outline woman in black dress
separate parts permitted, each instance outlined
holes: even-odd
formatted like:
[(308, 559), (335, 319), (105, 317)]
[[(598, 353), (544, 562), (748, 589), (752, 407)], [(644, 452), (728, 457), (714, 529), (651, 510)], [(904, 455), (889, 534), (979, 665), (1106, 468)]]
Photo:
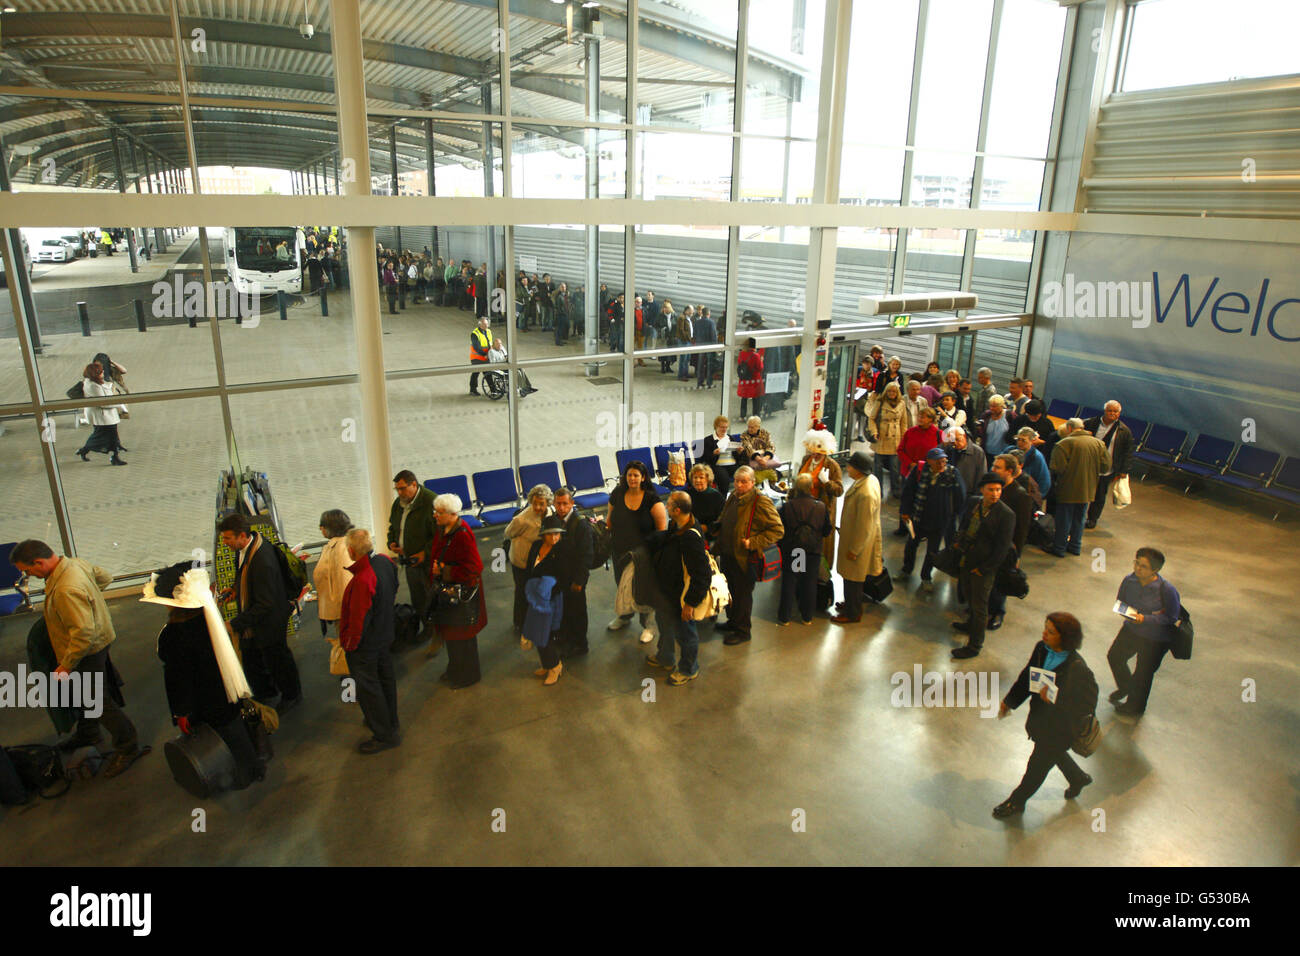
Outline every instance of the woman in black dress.
[[(648, 467), (640, 461), (632, 461), (627, 465), (622, 478), (611, 493), (606, 523), (612, 534), (611, 552), (614, 556), (615, 583), (619, 581), (636, 548), (646, 543), (656, 531), (664, 531), (668, 526), (667, 509), (652, 487)], [(630, 613), (613, 618), (606, 627), (610, 630), (620, 630), (627, 626), (633, 615)], [(642, 613), (639, 618), (642, 625), (640, 643), (648, 643), (655, 638), (647, 626), (648, 614)]]

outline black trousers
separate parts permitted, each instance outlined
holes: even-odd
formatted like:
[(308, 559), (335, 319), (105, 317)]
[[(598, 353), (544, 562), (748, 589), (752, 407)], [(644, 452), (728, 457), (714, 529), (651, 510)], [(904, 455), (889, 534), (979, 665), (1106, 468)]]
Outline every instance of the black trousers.
[(909, 536), (905, 543), (902, 570), (903, 574), (910, 574), (914, 566), (917, 551), (922, 540), (926, 542), (926, 551), (921, 570), (921, 580), (930, 580), (933, 567), (933, 559), (942, 550), (944, 535), (942, 530), (923, 533), (917, 528), (917, 537)]
[[(1154, 676), (1170, 647), (1170, 643), (1150, 640), (1123, 626), (1106, 654), (1117, 689), (1125, 693), (1128, 705), (1140, 712), (1145, 711), (1152, 686)], [(1136, 672), (1131, 672), (1127, 662), (1136, 655)]]
[(588, 619), (587, 594), (585, 586), (580, 592), (569, 589), (564, 592), (564, 607), (558, 637), (559, 641), (570, 650), (588, 650)]
[(258, 756), (248, 727), (242, 717), (237, 717), (224, 723), (214, 723), (210, 724), (226, 744), (234, 760), (235, 766), (235, 789), (243, 789), (264, 776), (264, 763)]
[(1039, 789), (1053, 766), (1059, 768), (1070, 785), (1074, 786), (1082, 783), (1086, 775), (1070, 755), (1068, 745), (1036, 741), (1024, 775), (1020, 783), (1011, 794), (1010, 801), (1023, 806)]
[[(752, 415), (757, 416), (761, 415), (762, 396), (756, 396), (752, 399), (753, 407)], [(740, 415), (741, 419), (747, 418), (747, 404), (750, 400), (745, 397), (740, 397)]]
[(555, 634), (552, 634), (550, 639), (545, 646), (538, 645), (537, 648), (541, 665), (548, 670), (555, 668), (561, 662), (561, 656)]
[(755, 570), (749, 562), (742, 568), (728, 549), (722, 556), (721, 569), (727, 580), (732, 602), (727, 607), (727, 619), (739, 633), (749, 635), (751, 631), (751, 620), (755, 579)]
[(843, 616), (850, 619), (860, 618), (863, 612), (865, 579), (854, 580), (844, 577), (844, 611)]
[(360, 705), (368, 727), (376, 739), (386, 742), (396, 741), (399, 737), (400, 729), (397, 706), (397, 693), (395, 672), (389, 646), (367, 647), (363, 644), (355, 650), (345, 652), (349, 670), (356, 683), (357, 700)]
[(960, 573), (960, 584), (965, 593), (970, 606), (968, 640), (969, 646), (978, 649), (982, 648), (989, 612), (989, 600), (993, 585), (993, 573), (983, 574), (975, 574), (963, 566)]
[[(820, 562), (818, 554), (818, 560), (808, 560), (813, 566), (800, 572), (790, 571), (790, 561), (786, 561), (782, 572), (780, 597), (778, 612), (778, 620), (784, 622), (790, 621), (797, 604), (801, 620), (811, 620), (815, 611), (818, 576)], [(862, 601), (859, 596), (859, 608)]]
[(513, 624), (516, 633), (521, 635), (527, 612), (527, 602), (525, 588), (528, 577), (528, 572), (511, 564), (511, 568), (514, 581)]
[(79, 738), (94, 739), (99, 738), (101, 722), (110, 735), (116, 753), (131, 754), (138, 750), (138, 735), (135, 727), (115, 698), (120, 692), (111, 685), (115, 671), (109, 665), (109, 649), (105, 648), (81, 659), (76, 669), (78, 674), (104, 673), (102, 700), (103, 712), (99, 718), (86, 717), (83, 711), (79, 716), (74, 734)]
[(1087, 520), (1096, 524), (1105, 506), (1110, 486), (1116, 475), (1113, 471), (1112, 474), (1099, 476), (1096, 494), (1093, 501), (1088, 507)]
[(285, 701), (300, 698), (302, 691), (297, 666), (287, 643), (286, 622), (274, 624), (272, 636), (257, 635), (241, 638), (240, 644), (243, 667), (255, 697), (264, 701), (273, 698), (277, 690)]
[(481, 677), (477, 640), (475, 636), (467, 640), (447, 640), (445, 644), (449, 659), (447, 675), (452, 684), (463, 685), (477, 683)]
[(424, 614), (428, 607), (432, 588), (427, 562), (419, 565), (409, 565), (404, 568), (411, 604), (417, 615), (423, 630), (424, 624)]

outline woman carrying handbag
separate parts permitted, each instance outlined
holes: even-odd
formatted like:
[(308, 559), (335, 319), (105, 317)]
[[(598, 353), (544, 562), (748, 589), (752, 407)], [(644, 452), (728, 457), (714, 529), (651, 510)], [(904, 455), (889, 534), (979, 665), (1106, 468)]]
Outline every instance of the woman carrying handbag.
[(1030, 697), (1030, 709), (1025, 728), (1034, 745), (1024, 776), (1010, 796), (993, 810), (993, 817), (1001, 819), (1022, 813), (1026, 802), (1041, 786), (1053, 766), (1059, 768), (1069, 783), (1064, 795), (1067, 800), (1074, 799), (1093, 779), (1068, 755), (1071, 748), (1086, 756), (1095, 749), (1100, 733), (1095, 716), (1098, 691), (1094, 676), (1078, 652), (1083, 638), (1081, 625), (1077, 618), (1066, 612), (1053, 612), (1047, 616), (1040, 642), (1036, 645), (1028, 663), (1000, 705), (999, 718), (1004, 717)]

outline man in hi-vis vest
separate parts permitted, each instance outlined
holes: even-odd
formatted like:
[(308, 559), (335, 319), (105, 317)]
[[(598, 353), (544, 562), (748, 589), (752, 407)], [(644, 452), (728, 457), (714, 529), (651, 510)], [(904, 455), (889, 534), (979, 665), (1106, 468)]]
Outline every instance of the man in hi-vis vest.
[[(476, 327), (472, 330), (470, 338), (470, 363), (475, 364), (486, 364), (488, 360), (488, 352), (491, 347), (492, 341), (490, 333), (490, 320), (486, 316), (479, 319)], [(479, 372), (475, 371), (471, 374), (469, 387), (471, 396), (480, 394), (477, 387)]]

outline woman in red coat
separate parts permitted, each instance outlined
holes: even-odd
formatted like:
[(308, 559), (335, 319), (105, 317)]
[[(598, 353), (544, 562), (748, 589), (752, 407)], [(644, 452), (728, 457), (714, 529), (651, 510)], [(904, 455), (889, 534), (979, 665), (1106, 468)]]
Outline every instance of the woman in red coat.
[[(906, 430), (897, 450), (900, 469), (904, 482), (913, 469), (923, 467), (928, 452), (941, 444), (941, 434), (936, 424), (936, 412), (926, 405), (917, 412), (918, 424)], [(893, 533), (897, 536), (907, 535), (907, 531), (900, 512), (899, 528)]]
[(445, 585), (459, 584), (477, 588), (476, 612), (458, 608), (441, 607), (435, 612), (434, 624), (438, 637), (445, 641), (449, 660), (447, 669), (440, 679), (449, 683), (454, 690), (476, 684), (481, 677), (476, 634), (487, 624), (486, 604), (482, 584), (483, 565), (473, 533), (460, 519), (459, 514), (463, 504), (457, 495), (443, 494), (436, 497), (434, 503), (434, 518), (437, 528), (430, 545), (429, 568), (435, 594)]
[(764, 362), (762, 353), (757, 350), (755, 338), (751, 337), (746, 340), (745, 348), (737, 355), (737, 393), (741, 400), (740, 407), (741, 418), (746, 416), (747, 399), (753, 399), (753, 412), (755, 416), (761, 415), (760, 406), (763, 390), (763, 380)]

